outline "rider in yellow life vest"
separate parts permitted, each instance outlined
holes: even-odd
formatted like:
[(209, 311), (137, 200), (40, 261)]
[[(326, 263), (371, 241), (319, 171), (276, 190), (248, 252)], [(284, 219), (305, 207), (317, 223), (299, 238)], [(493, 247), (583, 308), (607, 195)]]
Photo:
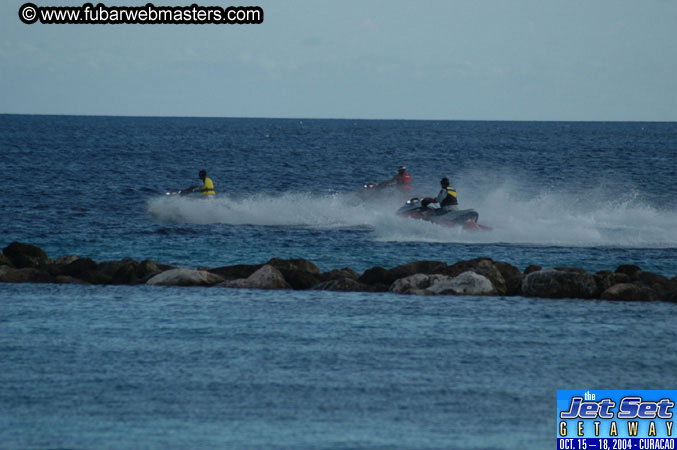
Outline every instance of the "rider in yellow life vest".
[(199, 177), (203, 180), (203, 184), (200, 188), (200, 192), (202, 196), (209, 195), (215, 195), (214, 184), (212, 179), (208, 177), (205, 170), (200, 170)]
[(188, 193), (193, 192), (199, 192), (203, 196), (211, 196), (215, 195), (214, 183), (211, 178), (207, 177), (207, 173), (204, 169), (199, 172), (199, 177), (203, 182), (203, 186), (193, 186), (183, 191)]
[(442, 188), (436, 199), (436, 202), (439, 203), (441, 208), (454, 209), (450, 207), (454, 207), (458, 205), (457, 193), (454, 188), (450, 186), (450, 183), (448, 178), (445, 177), (440, 181)]
[(436, 213), (441, 214), (445, 211), (458, 208), (457, 190), (450, 186), (449, 178), (443, 177), (440, 182), (442, 189), (436, 198), (425, 198), (422, 202), (422, 207), (427, 207), (431, 203), (438, 203), (441, 207), (437, 210), (435, 210)]

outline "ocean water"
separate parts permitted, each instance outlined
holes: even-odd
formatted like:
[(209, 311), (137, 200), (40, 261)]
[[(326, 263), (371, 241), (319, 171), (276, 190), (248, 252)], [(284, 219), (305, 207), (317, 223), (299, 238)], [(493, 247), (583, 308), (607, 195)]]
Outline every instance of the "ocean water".
[[(673, 389), (676, 365), (675, 304), (446, 296), (427, 298), (382, 294), (108, 286), (0, 285), (0, 448), (547, 448), (555, 443), (556, 389)], [(508, 262), (522, 269), (531, 263), (545, 267), (574, 266), (596, 271), (630, 263), (669, 277), (677, 276), (677, 123), (459, 122), (23, 116), (0, 115), (0, 245), (17, 240), (39, 245), (54, 257), (73, 253), (100, 261), (131, 257), (190, 267), (264, 262), (273, 257), (311, 259), (323, 270), (349, 266), (360, 272), (376, 265), (391, 267), (421, 258), (453, 262), (482, 256)], [(401, 163), (409, 166), (415, 194), (436, 195), (441, 177), (448, 176), (459, 193), (460, 206), (475, 208), (492, 231), (473, 233), (393, 216), (402, 200), (394, 196), (365, 201), (358, 196), (363, 183), (389, 179)], [(204, 167), (215, 181), (218, 196), (210, 201), (164, 194), (198, 183), (197, 172)]]

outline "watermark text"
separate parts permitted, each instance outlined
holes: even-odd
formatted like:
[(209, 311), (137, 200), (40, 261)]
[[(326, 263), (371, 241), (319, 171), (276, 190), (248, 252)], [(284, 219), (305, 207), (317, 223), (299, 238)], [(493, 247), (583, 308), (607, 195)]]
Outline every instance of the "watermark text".
[(257, 6), (230, 6), (226, 8), (215, 6), (202, 6), (195, 4), (188, 6), (159, 6), (149, 3), (144, 6), (107, 6), (101, 2), (96, 5), (87, 2), (81, 6), (40, 7), (32, 3), (25, 3), (20, 7), (18, 12), (20, 20), (28, 25), (38, 22), (45, 24), (192, 24), (261, 24), (264, 19), (264, 13), (262, 8)]

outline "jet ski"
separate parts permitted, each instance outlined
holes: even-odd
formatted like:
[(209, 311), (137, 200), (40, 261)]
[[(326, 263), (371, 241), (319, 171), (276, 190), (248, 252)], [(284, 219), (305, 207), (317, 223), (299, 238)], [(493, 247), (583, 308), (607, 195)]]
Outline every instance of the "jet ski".
[(385, 189), (385, 186), (375, 183), (368, 182), (363, 185), (361, 190), (357, 192), (358, 197), (364, 201), (375, 200), (380, 200), (389, 197), (389, 189)]
[(397, 211), (397, 215), (426, 221), (449, 227), (455, 227), (460, 226), (464, 229), (473, 231), (480, 230), (489, 230), (492, 228), (477, 223), (479, 215), (474, 209), (444, 209), (437, 207), (429, 206), (430, 199), (422, 199), (415, 197), (410, 199)]
[(181, 196), (179, 197), (189, 196), (193, 198), (207, 199), (211, 199), (215, 197), (215, 195), (200, 195), (200, 190), (196, 189), (186, 189), (182, 190), (170, 191), (165, 192), (165, 196)]
[(396, 185), (388, 185), (381, 183), (366, 182), (363, 186), (361, 190), (357, 192), (357, 196), (363, 201), (382, 201), (391, 199), (395, 199), (401, 201), (410, 196), (410, 193), (401, 191)]

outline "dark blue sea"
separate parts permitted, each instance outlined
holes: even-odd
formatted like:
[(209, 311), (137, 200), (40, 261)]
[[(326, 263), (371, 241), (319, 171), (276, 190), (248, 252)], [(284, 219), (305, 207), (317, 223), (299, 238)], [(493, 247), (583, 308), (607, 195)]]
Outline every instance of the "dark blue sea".
[[(30, 284), (0, 284), (0, 448), (469, 449), (538, 449), (556, 446), (556, 393), (558, 389), (675, 389), (677, 304), (457, 296), (420, 297), (378, 293)], [(377, 265), (387, 268), (415, 260), (459, 261), (482, 256), (508, 262), (523, 270), (529, 265), (581, 267), (593, 272), (630, 264), (673, 278), (677, 273), (677, 123), (487, 122), (18, 116), (0, 114), (0, 247), (17, 240), (41, 246), (52, 257), (74, 254), (102, 261), (132, 257), (185, 267), (264, 263), (272, 257), (309, 259), (324, 271), (348, 266), (360, 272)], [(436, 196), (440, 178), (447, 175), (458, 192), (461, 207), (474, 208), (490, 231), (473, 232), (397, 217), (394, 213), (403, 200), (394, 194), (365, 200), (360, 194), (363, 184), (391, 178), (399, 165), (406, 165), (413, 179), (412, 194)], [(199, 183), (198, 171), (205, 168), (216, 185), (217, 197), (211, 200), (165, 194)]]

